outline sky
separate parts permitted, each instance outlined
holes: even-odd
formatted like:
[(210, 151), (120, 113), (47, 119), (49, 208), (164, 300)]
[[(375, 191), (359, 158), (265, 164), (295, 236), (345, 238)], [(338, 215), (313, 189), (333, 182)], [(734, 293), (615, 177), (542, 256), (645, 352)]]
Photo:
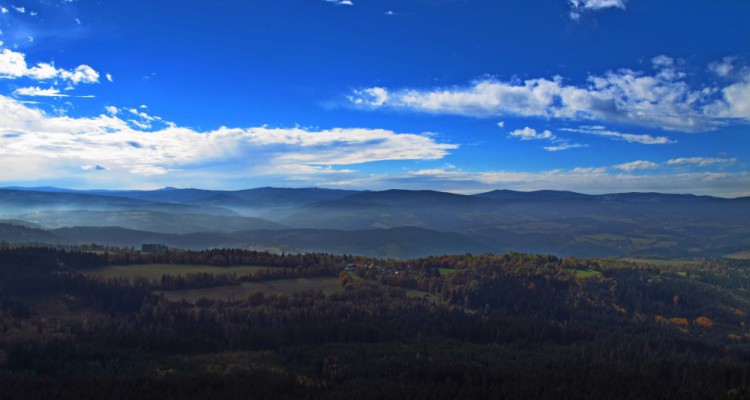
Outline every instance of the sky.
[(0, 186), (53, 186), (80, 189), (154, 189), (168, 186), (234, 190), (266, 186), (356, 189), (427, 189), (471, 194), (497, 189), (529, 190), (552, 189), (588, 193), (639, 192), (693, 193), (729, 197), (750, 195), (750, 0), (217, 0), (212, 2), (180, 0), (0, 0)]

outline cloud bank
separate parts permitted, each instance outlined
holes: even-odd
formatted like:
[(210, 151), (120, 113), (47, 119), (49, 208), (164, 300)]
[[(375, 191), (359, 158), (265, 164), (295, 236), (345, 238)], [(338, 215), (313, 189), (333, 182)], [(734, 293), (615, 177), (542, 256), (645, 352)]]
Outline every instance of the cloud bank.
[[(254, 127), (241, 129), (224, 127), (204, 132), (177, 126), (133, 108), (126, 109), (108, 106), (105, 114), (90, 118), (81, 118), (48, 116), (43, 112), (9, 97), (0, 96), (0, 168), (5, 171), (1, 180), (62, 177), (87, 172), (106, 171), (116, 175), (128, 174), (149, 176), (170, 172), (230, 165), (233, 174), (293, 174), (332, 171), (330, 167), (391, 160), (430, 160), (443, 158), (459, 145), (438, 142), (432, 135), (404, 133), (381, 129), (349, 128), (318, 129)], [(148, 131), (141, 127), (156, 124), (163, 127)], [(85, 168), (81, 166), (98, 166), (101, 168)]]
[[(391, 90), (384, 87), (373, 87), (356, 90), (347, 97), (348, 103), (355, 107), (366, 109), (392, 109), (426, 113), (457, 115), (472, 117), (500, 117), (509, 116), (618, 123), (686, 132), (709, 131), (731, 122), (750, 123), (750, 72), (746, 71), (725, 87), (691, 87), (674, 59), (662, 55), (652, 59), (653, 73), (625, 69), (589, 76), (585, 85), (570, 85), (561, 77), (503, 81), (496, 79), (483, 79), (463, 87)], [(713, 68), (724, 72), (720, 66)]]

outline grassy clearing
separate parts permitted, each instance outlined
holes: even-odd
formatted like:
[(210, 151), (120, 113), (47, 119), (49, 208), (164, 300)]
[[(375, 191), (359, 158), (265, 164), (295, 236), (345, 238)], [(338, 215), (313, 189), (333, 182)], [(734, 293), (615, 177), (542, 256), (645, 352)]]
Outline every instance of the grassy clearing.
[(455, 269), (445, 268), (438, 268), (441, 276), (448, 276), (456, 273), (457, 272)]
[(240, 276), (254, 273), (260, 271), (266, 271), (266, 267), (249, 266), (219, 267), (207, 265), (160, 264), (144, 264), (140, 265), (110, 266), (89, 271), (87, 275), (94, 277), (100, 277), (105, 279), (114, 278), (126, 278), (132, 280), (139, 277), (151, 280), (159, 280), (163, 275), (184, 276), (190, 273), (209, 273), (217, 275), (234, 274)]
[(446, 303), (442, 301), (439, 297), (433, 294), (426, 292), (418, 290), (412, 289), (406, 289), (405, 292), (408, 297), (422, 298), (426, 298), (431, 301), (435, 301), (434, 302), (446, 304)]
[(583, 270), (576, 269), (575, 274), (576, 278), (586, 279), (589, 278), (597, 277), (602, 275), (603, 274), (599, 271), (589, 269)]
[(208, 288), (190, 289), (167, 291), (159, 291), (158, 294), (164, 294), (167, 299), (177, 301), (184, 299), (189, 302), (194, 302), (203, 297), (216, 300), (243, 300), (250, 294), (260, 291), (267, 295), (286, 293), (288, 294), (301, 291), (318, 290), (322, 290), (326, 295), (334, 293), (340, 289), (338, 278), (314, 278), (310, 279), (296, 279), (274, 280), (259, 282), (247, 282), (240, 285)]
[(694, 267), (702, 265), (702, 260), (697, 260), (657, 259), (635, 258), (629, 257), (631, 258), (623, 258), (622, 261), (630, 262), (643, 265), (647, 264), (659, 266), (686, 267)]

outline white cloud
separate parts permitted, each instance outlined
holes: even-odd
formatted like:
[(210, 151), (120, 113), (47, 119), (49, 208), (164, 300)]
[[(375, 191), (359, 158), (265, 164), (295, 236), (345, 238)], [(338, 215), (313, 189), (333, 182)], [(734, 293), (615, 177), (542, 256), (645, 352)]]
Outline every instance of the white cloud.
[(148, 121), (152, 121), (156, 119), (156, 118), (151, 116), (144, 112), (141, 112), (134, 108), (131, 108), (127, 110), (132, 114), (137, 116), (143, 119)]
[(347, 98), (354, 107), (373, 109), (390, 108), (437, 114), (448, 114), (475, 117), (491, 117), (514, 116), (613, 122), (683, 131), (707, 131), (727, 123), (727, 119), (750, 121), (750, 72), (737, 81), (723, 88), (706, 87), (692, 88), (685, 80), (686, 74), (678, 69), (681, 62), (662, 55), (651, 60), (656, 72), (651, 74), (626, 69), (589, 76), (586, 85), (567, 85), (561, 77), (503, 81), (495, 79), (483, 79), (464, 87), (390, 90), (381, 86), (356, 90)]
[(719, 61), (713, 62), (709, 64), (708, 69), (715, 74), (720, 77), (726, 77), (730, 75), (734, 69), (734, 57), (726, 57)]
[(20, 6), (11, 6), (14, 10), (20, 13), (26, 13), (26, 9), (24, 7)]
[(541, 132), (529, 127), (525, 127), (525, 128), (512, 131), (508, 136), (512, 138), (517, 138), (523, 141), (534, 140), (544, 140), (549, 141), (555, 145), (553, 145), (542, 147), (547, 151), (554, 152), (577, 148), (588, 147), (588, 145), (571, 143), (566, 139), (558, 137), (548, 130)]
[(11, 98), (0, 95), (0, 168), (3, 172), (2, 181), (16, 180), (27, 174), (19, 172), (18, 160), (26, 160), (29, 165), (39, 165), (34, 171), (41, 177), (64, 177), (81, 172), (80, 165), (107, 165), (109, 172), (123, 176), (134, 174), (152, 176), (170, 173), (180, 174), (184, 171), (214, 165), (230, 165), (232, 174), (280, 174), (304, 171), (319, 173), (321, 168), (389, 160), (433, 160), (443, 158), (458, 145), (437, 142), (434, 135), (401, 133), (380, 129), (350, 128), (316, 129), (255, 127), (243, 129), (222, 127), (211, 131), (198, 131), (161, 121), (159, 117), (149, 116), (153, 122), (164, 126), (153, 131), (145, 131), (132, 122), (117, 117), (118, 108), (110, 106), (105, 109), (109, 113), (90, 118), (54, 117)]
[(131, 174), (148, 176), (153, 175), (161, 175), (165, 174), (169, 172), (169, 170), (165, 168), (157, 166), (145, 164), (140, 164), (132, 167), (129, 171)]
[(651, 61), (654, 67), (661, 68), (673, 67), (675, 63), (674, 59), (668, 56), (664, 55), (659, 55), (655, 57), (654, 56)]
[(330, 3), (333, 3), (337, 5), (341, 5), (352, 6), (354, 5), (352, 1), (350, 0), (323, 0)]
[(10, 11), (5, 7), (0, 7), (0, 13), (5, 14), (6, 14)]
[(569, 171), (576, 174), (602, 174), (606, 173), (606, 168), (598, 167), (576, 167)]
[(567, 142), (561, 144), (552, 146), (545, 146), (544, 149), (551, 152), (561, 151), (570, 149), (579, 148), (584, 148), (589, 146), (585, 144), (565, 143)]
[(667, 161), (667, 164), (672, 165), (697, 165), (703, 167), (715, 164), (729, 164), (737, 162), (736, 158), (718, 158), (696, 157), (686, 157), (682, 158), (671, 159)]
[(119, 110), (120, 111), (117, 107), (113, 106), (105, 106), (105, 109), (109, 114), (114, 115), (118, 114)]
[(659, 167), (659, 164), (649, 161), (641, 160), (620, 164), (613, 166), (613, 168), (629, 172), (642, 169), (654, 169)]
[(385, 88), (379, 87), (374, 87), (361, 90), (355, 90), (353, 95), (347, 97), (350, 101), (356, 105), (362, 105), (374, 107), (379, 107), (384, 105), (388, 100), (388, 92)]
[(542, 147), (547, 151), (554, 152), (577, 148), (588, 147), (588, 145), (571, 143), (566, 139), (558, 137), (548, 130), (541, 132), (529, 127), (524, 127), (526, 128), (512, 131), (508, 136), (512, 138), (517, 138), (523, 141), (534, 140), (546, 140), (554, 143), (554, 145)]
[(726, 87), (721, 90), (722, 96), (722, 100), (716, 102), (711, 104), (706, 107), (706, 112), (716, 115), (723, 118), (740, 119), (750, 122), (750, 71), (747, 70), (741, 81), (732, 84)]
[(58, 70), (58, 76), (64, 80), (68, 80), (74, 84), (83, 83), (94, 83), (98, 82), (99, 75), (97, 71), (90, 67), (86, 65), (80, 65), (75, 69), (71, 71), (63, 70)]
[(105, 73), (105, 78), (108, 80), (106, 81), (113, 82), (113, 78), (111, 74), (107, 73), (106, 75)]
[(573, 20), (579, 20), (583, 12), (590, 11), (594, 11), (609, 8), (616, 8), (625, 9), (625, 0), (568, 0), (571, 8), (569, 15)]
[(548, 140), (557, 138), (548, 129), (543, 132), (538, 132), (534, 129), (527, 127), (523, 129), (515, 130), (510, 133), (510, 136), (518, 138), (521, 140)]
[(62, 93), (57, 89), (51, 87), (47, 89), (43, 89), (39, 87), (27, 87), (23, 88), (19, 88), (14, 91), (15, 95), (29, 96), (48, 97), (68, 97), (68, 95)]
[(667, 137), (661, 136), (655, 136), (644, 134), (638, 134), (624, 133), (608, 130), (600, 126), (585, 126), (587, 127), (571, 128), (561, 128), (562, 131), (575, 132), (612, 138), (612, 139), (625, 141), (629, 143), (636, 143), (650, 145), (676, 143)]
[(92, 68), (86, 65), (81, 65), (72, 70), (60, 69), (56, 68), (53, 64), (45, 63), (38, 63), (36, 66), (29, 68), (25, 59), (25, 54), (8, 49), (3, 49), (0, 53), (0, 78), (10, 79), (23, 78), (25, 77), (36, 80), (49, 80), (57, 78), (67, 81), (73, 84), (84, 83), (98, 83), (99, 73)]
[(569, 0), (572, 6), (576, 8), (589, 9), (595, 10), (607, 8), (618, 8), (625, 9), (625, 0)]
[(146, 130), (147, 129), (151, 129), (152, 127), (152, 125), (147, 123), (139, 122), (141, 121), (133, 120), (132, 119), (127, 121), (132, 124), (138, 128)]

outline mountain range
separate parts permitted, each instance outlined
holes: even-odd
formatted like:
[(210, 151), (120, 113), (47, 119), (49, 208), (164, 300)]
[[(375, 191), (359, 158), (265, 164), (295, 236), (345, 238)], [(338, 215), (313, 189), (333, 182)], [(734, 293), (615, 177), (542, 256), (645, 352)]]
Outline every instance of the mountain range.
[(287, 251), (316, 251), (402, 258), (436, 254), (520, 251), (582, 257), (627, 256), (660, 257), (710, 257), (750, 250), (750, 197), (732, 199), (684, 194), (628, 193), (593, 195), (562, 191), (523, 192), (504, 190), (468, 195), (431, 191), (390, 190), (382, 191), (357, 191), (314, 188), (262, 188), (234, 191), (165, 188), (151, 191), (74, 190), (50, 187), (24, 188), (0, 188), (0, 240), (13, 243), (89, 244), (138, 247), (144, 243), (160, 243), (179, 248), (241, 247)]

